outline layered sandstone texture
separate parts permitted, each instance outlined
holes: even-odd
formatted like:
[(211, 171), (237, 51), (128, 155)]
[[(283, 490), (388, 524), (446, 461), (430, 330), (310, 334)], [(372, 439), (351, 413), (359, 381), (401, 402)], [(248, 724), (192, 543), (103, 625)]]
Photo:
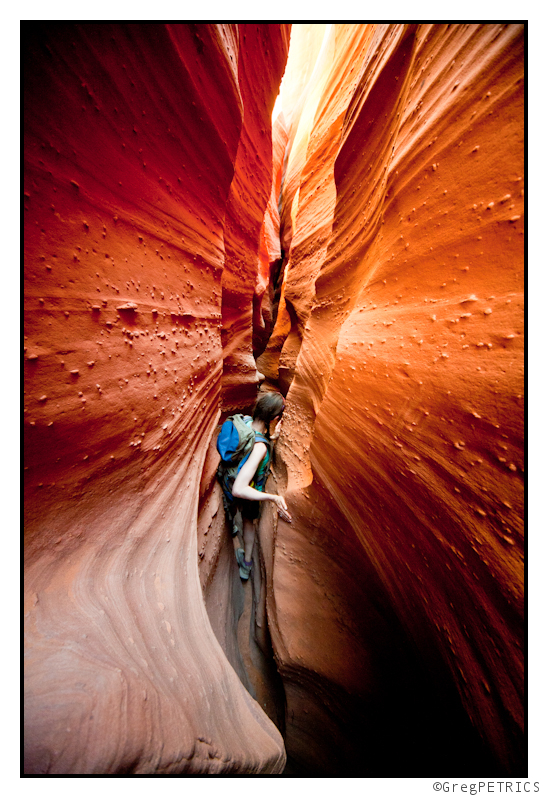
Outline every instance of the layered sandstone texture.
[[(317, 43), (318, 26), (294, 26), (280, 105), (289, 135), (282, 188), (281, 239), (285, 254), (283, 288), (274, 333), (258, 365), (269, 381), (287, 391), (287, 404), (275, 472), (294, 518), (291, 525), (278, 520), (267, 604), (273, 644), (287, 702), (285, 744), (292, 771), (314, 775), (423, 775), (432, 764), (463, 774), (479, 771), (524, 775), (523, 728), (523, 451), (524, 45), (521, 25), (327, 25)], [(317, 54), (303, 86), (302, 59), (307, 46)]]
[[(252, 353), (253, 295), (267, 290), (257, 266), (273, 173), (271, 114), (287, 58), (290, 25), (44, 24), (23, 29), (25, 76), (25, 341), (25, 771), (33, 774), (145, 773), (277, 773), (284, 769), (285, 753), (281, 735), (240, 681), (208, 618), (198, 571), (197, 529), (199, 509), (210, 520), (218, 514), (219, 497), (212, 486), (214, 471), (204, 465), (224, 394), (249, 402), (259, 380)], [(238, 580), (232, 560), (228, 579)]]

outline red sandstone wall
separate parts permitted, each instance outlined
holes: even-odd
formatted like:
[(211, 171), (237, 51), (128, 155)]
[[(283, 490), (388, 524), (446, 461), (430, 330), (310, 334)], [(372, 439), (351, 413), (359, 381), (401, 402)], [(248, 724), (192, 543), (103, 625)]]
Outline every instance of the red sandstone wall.
[[(245, 25), (239, 66), (240, 86), (244, 108), (243, 126), (238, 148), (233, 179), (228, 200), (225, 227), (226, 260), (222, 278), (223, 308), (223, 405), (226, 409), (241, 410), (242, 405), (252, 405), (255, 400), (259, 378), (253, 354), (253, 297), (265, 291), (260, 284), (265, 282), (257, 268), (257, 263), (260, 258), (261, 232), (267, 204), (271, 194), (273, 164), (272, 151), (271, 118), (273, 102), (278, 92), (281, 73), (272, 68), (272, 64), (283, 64), (286, 56), (288, 44), (288, 35), (280, 36), (278, 25)], [(272, 35), (271, 27), (278, 32), (278, 38)], [(257, 78), (258, 74), (265, 76), (261, 83)]]
[[(222, 302), (221, 275), (235, 272), (231, 251), (239, 246), (247, 294), (253, 294), (260, 230), (271, 183), (271, 112), (287, 54), (289, 26), (111, 24), (49, 25), (24, 29), (25, 87), (25, 473), (26, 771), (33, 773), (161, 773), (278, 772), (286, 760), (280, 734), (242, 686), (215, 637), (203, 602), (198, 574), (196, 532), (202, 466), (219, 414), (224, 359), (246, 371), (245, 384), (257, 382), (250, 373), (251, 329), (234, 345), (235, 320)], [(253, 192), (241, 186), (253, 163)], [(231, 225), (236, 217), (246, 221), (239, 239)], [(223, 343), (222, 322), (231, 327)]]
[(299, 185), (287, 188), (293, 223), (284, 294), (290, 313), (277, 327), (285, 332), (267, 350), (271, 371), (289, 391), (277, 471), (294, 517), (293, 525), (278, 523), (269, 608), (275, 651), (287, 693), (287, 756), (311, 774), (363, 770), (374, 776), (380, 762), (418, 774), (429, 759), (453, 768), (476, 760), (500, 773), (523, 774), (523, 276), (523, 29), (518, 25), (345, 26), (334, 25), (323, 47), (329, 57), (317, 66), (307, 98), (321, 85), (314, 111), (305, 108), (310, 127), (302, 145)]

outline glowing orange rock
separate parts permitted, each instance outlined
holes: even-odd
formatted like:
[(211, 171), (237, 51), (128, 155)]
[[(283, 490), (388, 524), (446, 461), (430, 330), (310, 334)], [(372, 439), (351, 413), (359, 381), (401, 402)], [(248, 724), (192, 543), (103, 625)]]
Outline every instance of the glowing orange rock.
[[(278, 525), (273, 575), (272, 636), (288, 700), (287, 755), (308, 772), (378, 775), (394, 752), (405, 772), (422, 772), (425, 748), (448, 766), (465, 761), (489, 763), (496, 772), (518, 774), (523, 764), (523, 31), (520, 25), (380, 25), (370, 32), (363, 26), (332, 26), (321, 52), (336, 54), (319, 63), (307, 96), (311, 98), (317, 84), (342, 87), (331, 96), (319, 90), (316, 110), (306, 108), (306, 126), (295, 137), (307, 142), (298, 184), (289, 186), (287, 198), (293, 221), (284, 296), (291, 313), (290, 332), (282, 348), (278, 340), (280, 381), (290, 384), (277, 481), (287, 482), (286, 496), (295, 523)], [(353, 35), (354, 59), (337, 44)], [(417, 739), (405, 723), (412, 716)], [(391, 694), (388, 683), (402, 687)]]

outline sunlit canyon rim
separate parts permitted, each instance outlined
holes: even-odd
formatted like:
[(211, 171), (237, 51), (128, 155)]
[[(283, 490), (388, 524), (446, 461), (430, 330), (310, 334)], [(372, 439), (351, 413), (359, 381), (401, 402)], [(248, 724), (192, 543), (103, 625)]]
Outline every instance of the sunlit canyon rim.
[[(523, 696), (523, 471), (524, 29), (519, 24), (65, 24), (23, 25), (24, 161), (25, 773), (32, 774), (276, 774), (420, 777), (444, 770), (454, 776), (525, 775)], [(250, 410), (260, 389), (282, 390), (287, 404), (268, 489), (284, 494), (294, 521), (285, 524), (267, 502), (261, 517), (251, 580), (241, 583), (215, 477), (218, 426), (231, 411)]]

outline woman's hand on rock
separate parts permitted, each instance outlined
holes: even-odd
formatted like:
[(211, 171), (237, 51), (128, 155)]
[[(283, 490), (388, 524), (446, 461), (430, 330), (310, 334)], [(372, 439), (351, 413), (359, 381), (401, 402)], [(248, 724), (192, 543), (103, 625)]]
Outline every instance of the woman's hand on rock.
[(283, 496), (274, 496), (274, 500), (277, 507), (278, 513), (283, 520), (290, 523), (292, 520), (291, 516), (288, 511), (286, 502)]

